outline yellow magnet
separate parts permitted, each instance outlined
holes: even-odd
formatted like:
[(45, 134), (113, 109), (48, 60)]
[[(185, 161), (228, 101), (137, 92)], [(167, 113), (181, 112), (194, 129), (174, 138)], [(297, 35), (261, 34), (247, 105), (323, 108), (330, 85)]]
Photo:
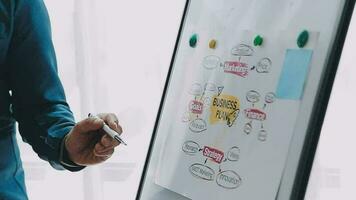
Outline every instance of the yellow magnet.
[(211, 39), (213, 40), (210, 40), (209, 44), (209, 48), (214, 49), (216, 48), (217, 42), (215, 39)]

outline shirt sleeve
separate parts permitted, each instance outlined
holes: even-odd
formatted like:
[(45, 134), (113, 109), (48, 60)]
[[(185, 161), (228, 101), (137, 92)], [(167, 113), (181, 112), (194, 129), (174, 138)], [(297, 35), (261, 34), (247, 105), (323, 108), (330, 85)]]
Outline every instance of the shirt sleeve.
[(35, 152), (43, 159), (48, 161), (55, 169), (67, 169), (71, 171), (78, 171), (84, 167), (78, 166), (70, 166), (63, 165), (61, 159), (62, 153), (60, 152), (63, 139), (69, 132), (75, 124), (74, 119), (66, 100), (63, 88), (57, 73), (56, 59), (51, 37), (50, 23), (47, 11), (42, 0), (18, 0), (16, 4), (13, 19), (13, 36), (8, 50), (7, 63), (9, 70), (10, 87), (12, 92), (13, 113), (15, 118), (19, 124), (19, 131), (24, 141), (30, 144)]

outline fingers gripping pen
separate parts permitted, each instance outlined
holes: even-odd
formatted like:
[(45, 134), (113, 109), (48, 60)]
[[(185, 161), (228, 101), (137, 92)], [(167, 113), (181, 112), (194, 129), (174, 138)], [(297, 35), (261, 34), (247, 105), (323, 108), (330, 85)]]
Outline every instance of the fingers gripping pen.
[[(119, 134), (116, 131), (112, 130), (104, 121), (104, 126), (102, 128), (106, 133), (114, 139), (121, 143), (125, 145), (127, 145), (127, 143), (123, 141), (123, 140)], [(89, 112), (88, 117), (98, 118), (100, 118), (96, 116), (90, 113)]]

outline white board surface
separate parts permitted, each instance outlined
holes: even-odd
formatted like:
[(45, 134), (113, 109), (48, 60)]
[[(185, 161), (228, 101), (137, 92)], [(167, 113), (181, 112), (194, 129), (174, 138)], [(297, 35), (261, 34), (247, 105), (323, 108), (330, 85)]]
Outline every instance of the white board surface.
[[(244, 198), (253, 199), (287, 199), (290, 192), (300, 152), (318, 85), (335, 32), (344, 1), (324, 0), (307, 1), (303, 0), (273, 0), (237, 1), (228, 0), (219, 2), (196, 0), (190, 2), (175, 60), (156, 135), (156, 139), (142, 192), (141, 199), (222, 199)], [(306, 71), (300, 74), (306, 79), (302, 82), (302, 91), (293, 83), (290, 90), (282, 89), (286, 82), (281, 77), (293, 79), (295, 83), (301, 81), (290, 74), (290, 67), (295, 59), (302, 59), (307, 63), (302, 66)], [(310, 35), (307, 45), (301, 49), (296, 44), (297, 36), (305, 29)], [(262, 46), (254, 46), (253, 41), (256, 35), (261, 35), (264, 39)], [(194, 33), (198, 35), (197, 45), (193, 48), (189, 44), (189, 40)], [(217, 43), (216, 49), (211, 49), (208, 44), (211, 39), (215, 39)], [(226, 102), (222, 108), (218, 102)]]

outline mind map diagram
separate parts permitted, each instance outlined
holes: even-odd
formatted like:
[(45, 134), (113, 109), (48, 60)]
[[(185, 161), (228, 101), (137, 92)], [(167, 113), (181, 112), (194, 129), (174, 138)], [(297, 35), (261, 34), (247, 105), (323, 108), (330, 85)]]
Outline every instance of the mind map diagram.
[[(268, 107), (276, 101), (275, 95), (272, 91), (262, 95), (258, 89), (252, 89), (247, 92), (244, 97), (240, 97), (224, 92), (225, 86), (210, 82), (202, 83), (196, 82), (191, 85), (188, 92), (191, 97), (187, 105), (187, 110), (182, 114), (181, 122), (186, 123), (189, 127), (189, 134), (199, 134), (200, 137), (208, 137), (208, 128), (220, 124), (226, 125), (229, 128), (235, 128), (238, 120), (241, 120), (245, 125), (237, 129), (242, 130), (236, 134), (255, 135), (258, 140), (263, 143), (268, 140), (267, 134), (268, 132), (265, 127), (265, 123), (270, 117), (266, 111)], [(202, 144), (198, 141), (188, 138), (182, 145), (182, 151), (188, 156), (195, 156), (199, 162), (191, 163), (188, 169), (192, 176), (201, 180), (208, 182), (214, 182), (216, 185), (225, 189), (237, 189), (243, 182), (243, 178), (238, 173), (238, 166), (231, 168), (235, 163), (237, 165), (241, 155), (240, 153), (241, 149), (237, 146), (220, 148), (206, 144)], [(251, 46), (244, 44), (239, 44), (230, 50), (233, 59), (224, 61), (218, 56), (214, 55), (210, 55), (203, 58), (202, 67), (215, 73), (222, 73), (231, 75), (235, 78), (246, 80), (251, 73), (266, 74), (270, 73), (272, 66), (272, 61), (269, 57), (256, 58), (257, 62), (252, 64), (244, 61), (246, 57), (254, 56), (255, 50)], [(248, 106), (242, 109), (242, 105)]]

